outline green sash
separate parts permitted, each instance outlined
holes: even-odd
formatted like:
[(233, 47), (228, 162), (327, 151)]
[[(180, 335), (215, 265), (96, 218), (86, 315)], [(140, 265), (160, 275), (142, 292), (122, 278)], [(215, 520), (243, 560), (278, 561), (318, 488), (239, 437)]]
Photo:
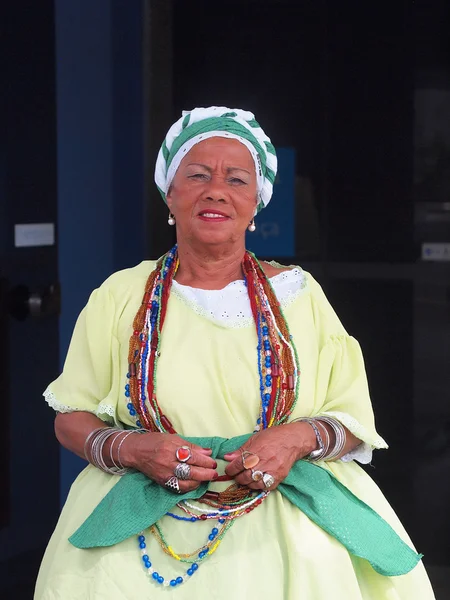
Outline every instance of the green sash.
[[(387, 522), (343, 485), (329, 471), (301, 459), (294, 464), (285, 480), (276, 489), (320, 527), (340, 542), (351, 554), (367, 560), (378, 573), (388, 576), (402, 575), (412, 570), (422, 557), (402, 541)], [(81, 549), (111, 546), (139, 533), (152, 525), (174, 507), (179, 500), (200, 498), (208, 488), (208, 483), (204, 483), (196, 490), (183, 495), (176, 495), (157, 484), (138, 471), (122, 477), (68, 541)], [(228, 439), (217, 437), (189, 437), (183, 438), (199, 446), (212, 448), (212, 456), (217, 459), (239, 448), (249, 438), (251, 434)]]

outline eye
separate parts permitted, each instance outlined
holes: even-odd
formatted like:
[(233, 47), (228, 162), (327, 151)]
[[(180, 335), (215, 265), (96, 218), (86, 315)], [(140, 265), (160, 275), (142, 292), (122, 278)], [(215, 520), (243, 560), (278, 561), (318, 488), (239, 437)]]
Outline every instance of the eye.
[(188, 178), (193, 179), (201, 180), (205, 180), (208, 179), (208, 175), (204, 173), (194, 173), (196, 174), (189, 175)]
[(229, 179), (229, 182), (234, 185), (246, 185), (247, 183), (241, 179), (236, 177), (233, 177)]

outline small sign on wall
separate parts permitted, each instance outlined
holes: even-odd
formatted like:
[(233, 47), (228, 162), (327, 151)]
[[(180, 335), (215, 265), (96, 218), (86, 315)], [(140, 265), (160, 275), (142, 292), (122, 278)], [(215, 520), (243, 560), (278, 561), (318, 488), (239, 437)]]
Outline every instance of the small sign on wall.
[(450, 243), (422, 243), (422, 260), (427, 261), (436, 261), (443, 262), (450, 261)]
[(36, 223), (32, 224), (16, 224), (14, 234), (14, 243), (15, 247), (32, 247), (53, 246), (55, 243), (55, 230), (54, 223)]
[(259, 256), (271, 258), (295, 256), (295, 150), (291, 148), (277, 148), (278, 166), (278, 171), (274, 185), (273, 196), (268, 206), (261, 211), (255, 218), (256, 232), (247, 232), (246, 241), (247, 248)]

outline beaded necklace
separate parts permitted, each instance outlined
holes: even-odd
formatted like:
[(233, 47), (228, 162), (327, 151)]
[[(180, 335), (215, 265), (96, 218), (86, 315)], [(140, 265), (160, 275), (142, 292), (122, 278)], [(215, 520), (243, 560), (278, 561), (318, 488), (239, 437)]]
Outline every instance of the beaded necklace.
[[(294, 409), (298, 396), (300, 372), (297, 353), (286, 321), (275, 293), (259, 262), (253, 254), (246, 250), (242, 263), (242, 269), (257, 333), (257, 360), (261, 402), (254, 432), (285, 423)], [(129, 413), (136, 421), (136, 426), (154, 432), (177, 433), (169, 419), (162, 411), (157, 401), (157, 369), (163, 329), (171, 287), (179, 266), (178, 252), (176, 246), (159, 260), (155, 269), (148, 278), (142, 302), (134, 320), (129, 346), (127, 382), (125, 392)], [(233, 484), (222, 492), (208, 492), (199, 500), (213, 509), (203, 509), (181, 501), (177, 506), (188, 516), (184, 517), (169, 512), (168, 516), (180, 520), (195, 522), (208, 519), (217, 519), (221, 527), (212, 529), (207, 542), (200, 550), (189, 554), (178, 554), (168, 545), (158, 524), (149, 529), (166, 553), (177, 560), (191, 564), (185, 575), (169, 581), (154, 570), (146, 551), (145, 535), (141, 533), (138, 539), (145, 568), (155, 581), (165, 586), (177, 586), (191, 577), (198, 568), (198, 563), (215, 551), (226, 533), (236, 520), (261, 504), (270, 493), (266, 491), (255, 494), (248, 488)], [(194, 563), (191, 558), (197, 553), (199, 561)]]

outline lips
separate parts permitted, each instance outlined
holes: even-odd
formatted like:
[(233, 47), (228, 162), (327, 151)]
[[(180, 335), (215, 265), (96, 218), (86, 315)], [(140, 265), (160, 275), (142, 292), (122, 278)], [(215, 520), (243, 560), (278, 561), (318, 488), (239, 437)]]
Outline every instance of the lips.
[(220, 211), (215, 210), (208, 210), (204, 209), (198, 214), (198, 218), (202, 221), (209, 223), (221, 223), (230, 220), (230, 217), (224, 213)]
[(219, 211), (213, 210), (215, 211), (208, 210), (204, 210), (199, 213), (200, 218), (201, 217), (210, 218), (230, 218), (224, 213)]

